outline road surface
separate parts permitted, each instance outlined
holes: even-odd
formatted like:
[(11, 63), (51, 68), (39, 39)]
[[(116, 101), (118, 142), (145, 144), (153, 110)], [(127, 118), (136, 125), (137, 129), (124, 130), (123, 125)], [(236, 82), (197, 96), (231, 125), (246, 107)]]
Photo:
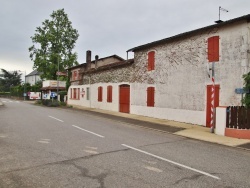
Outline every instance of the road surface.
[(214, 187), (250, 187), (250, 152), (244, 150), (208, 143), (174, 135), (142, 128), (125, 122), (121, 122), (89, 113), (68, 109), (42, 107), (20, 101), (15, 101), (7, 99), (0, 99), (4, 105), (0, 107), (0, 188), (11, 187), (16, 188), (43, 187), (57, 187), (116, 188), (123, 188), (134, 187), (138, 188), (183, 187), (197, 187), (201, 188)]

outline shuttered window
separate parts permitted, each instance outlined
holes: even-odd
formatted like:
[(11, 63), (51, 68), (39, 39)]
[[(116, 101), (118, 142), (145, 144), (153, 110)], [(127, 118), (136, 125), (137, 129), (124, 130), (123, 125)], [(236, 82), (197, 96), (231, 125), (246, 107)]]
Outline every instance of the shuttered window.
[(155, 88), (153, 87), (148, 87), (147, 90), (147, 106), (151, 107), (155, 107), (154, 106), (155, 101), (154, 103), (155, 95), (154, 97), (155, 94)]
[(107, 102), (110, 102), (111, 104), (112, 100), (112, 86), (108, 86), (107, 89)]
[(219, 36), (214, 36), (209, 38), (208, 39), (208, 61), (211, 62), (215, 62), (219, 61)]
[(71, 87), (70, 92), (70, 98), (73, 98), (72, 89)]
[(155, 51), (152, 51), (148, 52), (148, 71), (154, 70), (155, 68)]
[(77, 97), (78, 100), (80, 100), (80, 88), (78, 88)]
[(100, 85), (100, 87), (98, 87), (98, 101), (101, 102), (102, 102), (102, 93), (103, 89)]

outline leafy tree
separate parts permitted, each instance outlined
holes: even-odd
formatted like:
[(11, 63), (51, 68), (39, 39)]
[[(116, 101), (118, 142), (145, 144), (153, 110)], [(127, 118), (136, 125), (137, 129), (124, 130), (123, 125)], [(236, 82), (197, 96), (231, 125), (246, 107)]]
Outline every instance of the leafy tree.
[(249, 108), (250, 106), (250, 93), (249, 95), (250, 87), (250, 72), (248, 73), (243, 75), (244, 83), (244, 89), (246, 92), (246, 93), (242, 101), (242, 102), (245, 106)]
[(42, 72), (41, 78), (50, 79), (54, 80), (57, 78), (56, 73), (58, 70), (58, 63), (59, 65), (59, 71), (63, 71), (67, 68), (78, 64), (77, 59), (77, 53), (71, 53), (79, 36), (77, 29), (73, 29), (71, 21), (70, 22), (67, 15), (64, 11), (64, 9), (60, 9), (54, 12), (50, 16), (51, 20), (46, 19), (42, 24), (42, 26), (36, 28), (34, 36), (31, 37), (33, 44), (29, 49), (30, 55), (31, 60), (35, 62), (33, 68), (39, 70), (37, 71)]
[(21, 83), (21, 77), (22, 73), (20, 73), (17, 71), (8, 71), (4, 69), (1, 69), (3, 73), (0, 78), (0, 90), (5, 92), (9, 92), (10, 91), (10, 87), (20, 85)]

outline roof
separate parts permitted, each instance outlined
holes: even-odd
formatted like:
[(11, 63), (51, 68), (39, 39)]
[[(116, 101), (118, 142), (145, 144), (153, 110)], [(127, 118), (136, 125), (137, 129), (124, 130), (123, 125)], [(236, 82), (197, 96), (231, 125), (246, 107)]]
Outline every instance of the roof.
[[(97, 61), (103, 60), (108, 58), (112, 58), (112, 57), (116, 58), (121, 61), (125, 61), (124, 60), (123, 58), (119, 56), (114, 54), (114, 55), (109, 56), (97, 59), (99, 60)], [(68, 70), (79, 68), (80, 68), (87, 65), (86, 61), (85, 63), (80, 64), (75, 66), (73, 66), (67, 69)], [(94, 64), (95, 62), (95, 61), (94, 59), (93, 61), (90, 62)]]
[(233, 23), (245, 20), (248, 22), (250, 21), (250, 14), (244, 16), (232, 19), (224, 22), (220, 22), (217, 24), (215, 24), (201, 28), (194, 30), (183, 33), (167, 38), (159, 40), (149, 43), (132, 48), (128, 50), (127, 51), (127, 52), (132, 51), (132, 52), (143, 49), (148, 48), (153, 46), (162, 44), (173, 41), (174, 40), (183, 37), (187, 37), (193, 34), (206, 30), (215, 28), (219, 28)]
[(42, 73), (37, 71), (37, 69), (33, 71), (24, 77), (26, 77), (36, 75), (41, 75)]
[(102, 71), (111, 69), (116, 68), (124, 67), (130, 65), (134, 63), (134, 59), (130, 59), (128, 60), (127, 60), (116, 62), (102, 66), (95, 69), (96, 68), (89, 69), (91, 70), (83, 71), (85, 73), (92, 73)]

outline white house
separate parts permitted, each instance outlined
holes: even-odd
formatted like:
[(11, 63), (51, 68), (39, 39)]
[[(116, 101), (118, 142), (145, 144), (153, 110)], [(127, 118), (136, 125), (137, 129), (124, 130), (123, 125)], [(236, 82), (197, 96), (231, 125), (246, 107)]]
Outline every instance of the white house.
[(196, 124), (210, 126), (211, 96), (212, 81), (208, 76), (208, 69), (214, 61), (215, 85), (215, 106), (222, 106), (241, 105), (241, 95), (236, 93), (234, 89), (243, 87), (243, 82), (242, 75), (249, 72), (250, 40), (250, 15), (246, 15), (241, 17), (184, 33), (129, 49), (128, 52), (134, 52), (134, 60), (121, 61), (105, 66), (94, 69), (81, 69), (81, 82), (77, 85), (71, 86), (68, 91), (68, 104), (85, 106), (96, 108), (142, 115), (152, 117)]
[(35, 70), (33, 71), (27, 75), (25, 77), (25, 83), (29, 83), (31, 85), (35, 85), (36, 83), (37, 82), (41, 80), (40, 75), (42, 74), (36, 70)]

